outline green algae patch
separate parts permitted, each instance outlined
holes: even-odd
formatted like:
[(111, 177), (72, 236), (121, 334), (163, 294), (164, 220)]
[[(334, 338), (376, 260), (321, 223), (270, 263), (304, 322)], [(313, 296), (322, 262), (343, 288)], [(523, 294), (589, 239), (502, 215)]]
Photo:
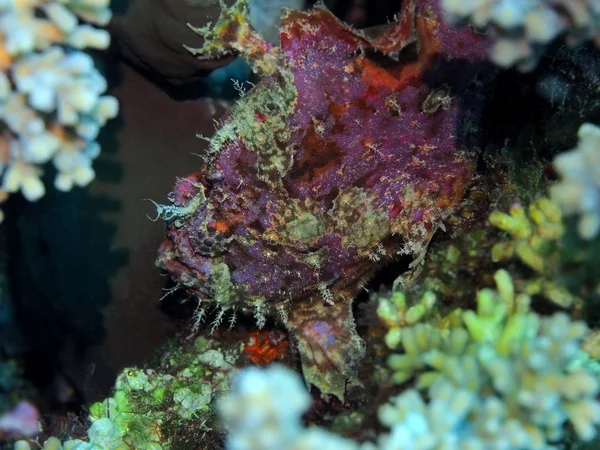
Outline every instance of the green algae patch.
[(198, 445), (202, 438), (208, 438), (208, 433), (216, 427), (213, 401), (216, 395), (228, 389), (233, 367), (243, 349), (242, 344), (228, 349), (220, 348), (216, 341), (199, 338), (186, 350), (173, 346), (161, 357), (162, 363), (158, 369), (127, 368), (118, 376), (113, 396), (90, 407), (90, 418), (95, 423), (99, 420), (110, 420), (115, 426), (124, 441), (130, 448), (154, 450), (185, 449), (189, 445)]
[(259, 84), (250, 91), (244, 94), (233, 109), (228, 120), (215, 134), (210, 140), (209, 151), (211, 155), (218, 155), (226, 145), (240, 139), (244, 146), (255, 153), (257, 157), (256, 166), (258, 176), (262, 181), (278, 185), (293, 165), (294, 157), (294, 152), (288, 143), (292, 134), (286, 120), (293, 112), (295, 107), (297, 94), (292, 73), (282, 69), (275, 82)]

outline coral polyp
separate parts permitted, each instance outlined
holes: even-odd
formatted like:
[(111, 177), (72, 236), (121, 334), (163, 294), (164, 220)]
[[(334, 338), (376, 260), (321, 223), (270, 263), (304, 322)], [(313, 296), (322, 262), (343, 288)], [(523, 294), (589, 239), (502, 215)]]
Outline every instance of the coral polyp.
[[(280, 48), (267, 43), (244, 22), (245, 4), (240, 2), (224, 11), (214, 28), (197, 30), (205, 34), (204, 48), (191, 51), (205, 58), (232, 51), (241, 52), (264, 78), (245, 93), (213, 137), (202, 170), (178, 181), (168, 197), (172, 204), (159, 206), (159, 212), (167, 222), (167, 237), (160, 249), (158, 265), (169, 272), (178, 285), (198, 297), (199, 304), (216, 303), (220, 309), (218, 321), (228, 312), (252, 313), (261, 327), (268, 316), (277, 317), (290, 332), (301, 357), (305, 380), (325, 393), (343, 398), (348, 384), (357, 383), (356, 370), (365, 348), (356, 332), (351, 307), (354, 298), (376, 271), (401, 254), (421, 257), (433, 233), (461, 199), (471, 179), (473, 163), (463, 150), (461, 123), (473, 120), (474, 114), (458, 98), (470, 87), (473, 65), (444, 72), (444, 80), (427, 79), (434, 67), (469, 51), (483, 60), (487, 41), (468, 31), (452, 31), (440, 22), (433, 3), (407, 1), (399, 21), (376, 30), (359, 32), (340, 22), (322, 6), (308, 12), (290, 11), (283, 19)], [(437, 108), (429, 104), (437, 93), (444, 92), (443, 101)]]

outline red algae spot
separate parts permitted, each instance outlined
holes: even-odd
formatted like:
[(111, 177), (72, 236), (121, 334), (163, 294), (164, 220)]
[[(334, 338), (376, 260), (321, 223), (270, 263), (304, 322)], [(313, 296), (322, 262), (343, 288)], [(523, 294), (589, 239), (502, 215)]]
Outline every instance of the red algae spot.
[(254, 116), (256, 120), (260, 122), (260, 123), (264, 123), (267, 119), (267, 115), (259, 112), (256, 112)]
[(216, 221), (215, 220), (214, 225), (215, 230), (221, 233), (225, 233), (229, 231), (230, 226), (224, 221)]
[(256, 331), (251, 333), (245, 345), (243, 353), (251, 363), (263, 366), (284, 358), (287, 353), (289, 345), (287, 334), (280, 331)]

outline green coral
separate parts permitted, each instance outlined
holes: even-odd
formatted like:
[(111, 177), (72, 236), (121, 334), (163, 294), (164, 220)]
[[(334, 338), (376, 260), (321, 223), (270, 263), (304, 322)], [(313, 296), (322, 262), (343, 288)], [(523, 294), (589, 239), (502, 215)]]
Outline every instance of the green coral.
[[(597, 398), (600, 388), (598, 363), (582, 350), (583, 341), (589, 334), (584, 322), (573, 321), (563, 312), (543, 317), (530, 309), (531, 297), (526, 293), (520, 292), (507, 271), (499, 270), (494, 275), (496, 289), (483, 289), (478, 292), (475, 310), (456, 310), (445, 317), (436, 315), (434, 294), (426, 294), (413, 304), (403, 292), (384, 292), (372, 297), (378, 301), (378, 316), (393, 330), (400, 330), (398, 342), (387, 343), (403, 352), (390, 355), (389, 362), (396, 383), (414, 382), (409, 388), (387, 400), (378, 410), (379, 423), (390, 430), (378, 435), (376, 442), (357, 443), (318, 427), (305, 427), (300, 420), (310, 398), (297, 375), (276, 365), (264, 370), (252, 368), (243, 370), (231, 392), (220, 401), (220, 412), (229, 434), (226, 440), (227, 449), (239, 445), (252, 450), (275, 448), (281, 450), (331, 448), (354, 450), (441, 450), (452, 448), (479, 450), (499, 449), (514, 450), (547, 450), (557, 443), (579, 449), (592, 448), (600, 420), (600, 402)], [(368, 420), (368, 412), (343, 413), (333, 423), (333, 430), (352, 434)], [(592, 447), (582, 447), (587, 441)]]

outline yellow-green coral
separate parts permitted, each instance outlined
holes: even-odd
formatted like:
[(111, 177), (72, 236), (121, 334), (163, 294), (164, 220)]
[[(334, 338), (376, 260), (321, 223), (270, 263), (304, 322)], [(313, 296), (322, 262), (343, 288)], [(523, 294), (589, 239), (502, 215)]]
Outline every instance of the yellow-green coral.
[(496, 262), (516, 257), (535, 272), (537, 276), (525, 282), (524, 291), (532, 295), (542, 295), (561, 307), (569, 307), (579, 299), (553, 280), (560, 266), (560, 241), (564, 232), (561, 212), (558, 204), (547, 198), (542, 198), (529, 205), (527, 209), (522, 205), (517, 203), (512, 205), (508, 214), (497, 210), (491, 213), (489, 220), (492, 225), (510, 234), (510, 240), (495, 244), (492, 249), (492, 259)]
[(414, 305), (410, 306), (407, 303), (405, 292), (395, 290), (390, 292), (378, 293), (377, 296), (378, 303), (377, 312), (379, 318), (388, 326), (389, 330), (385, 337), (386, 345), (390, 348), (396, 348), (400, 341), (402, 334), (402, 327), (415, 324), (420, 321), (427, 313), (431, 312), (436, 303), (436, 296), (431, 292), (426, 292)]
[(512, 205), (508, 214), (498, 211), (492, 212), (489, 219), (491, 224), (500, 229), (509, 233), (512, 239), (495, 245), (492, 250), (492, 259), (496, 262), (516, 256), (524, 263), (538, 273), (543, 273), (548, 265), (554, 263), (557, 256), (554, 251), (556, 246), (556, 242), (560, 239), (563, 233), (562, 219), (560, 209), (557, 204), (546, 198), (543, 198), (531, 204), (527, 210), (523, 205), (517, 204)]
[(574, 369), (570, 367), (582, 352), (581, 346), (588, 330), (584, 322), (573, 322), (564, 312), (543, 318), (529, 309), (530, 297), (524, 293), (515, 293), (514, 283), (508, 273), (501, 270), (495, 274), (497, 289), (485, 289), (479, 292), (477, 299), (477, 310), (462, 312), (464, 326), (448, 329), (426, 323), (404, 328), (401, 337), (402, 353), (392, 355), (389, 360), (395, 382), (403, 382), (415, 376), (417, 389), (427, 389), (433, 403), (445, 401), (441, 391), (450, 396), (461, 394), (471, 402), (468, 409), (469, 420), (475, 423), (486, 423), (489, 404), (494, 404), (497, 426), (494, 431), (482, 429), (473, 431), (477, 438), (496, 442), (509, 427), (513, 430), (504, 439), (518, 436), (519, 448), (540, 448), (561, 439), (565, 432), (565, 424), (570, 421), (579, 439), (590, 440), (596, 435), (596, 425), (600, 424), (600, 403), (596, 398), (600, 387), (596, 376), (583, 367)]

